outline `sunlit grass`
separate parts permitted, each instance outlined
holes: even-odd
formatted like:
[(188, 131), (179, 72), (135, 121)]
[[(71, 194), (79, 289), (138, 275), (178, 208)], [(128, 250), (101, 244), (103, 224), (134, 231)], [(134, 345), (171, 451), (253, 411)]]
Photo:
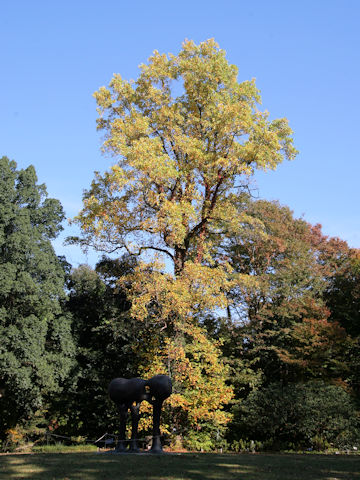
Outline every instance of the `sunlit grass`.
[(131, 480), (145, 479), (150, 480), (226, 480), (230, 479), (249, 480), (352, 480), (360, 479), (360, 456), (333, 455), (293, 455), (271, 454), (242, 454), (238, 455), (222, 454), (175, 454), (153, 455), (149, 454), (127, 455), (98, 454), (94, 452), (76, 453), (40, 453), (24, 455), (6, 455), (0, 456), (0, 479), (73, 480), (94, 480), (116, 478)]
[(87, 452), (97, 452), (97, 447), (91, 444), (87, 445), (82, 444), (78, 445), (67, 446), (62, 444), (58, 444), (54, 445), (49, 445), (33, 446), (30, 450), (34, 453), (64, 453)]

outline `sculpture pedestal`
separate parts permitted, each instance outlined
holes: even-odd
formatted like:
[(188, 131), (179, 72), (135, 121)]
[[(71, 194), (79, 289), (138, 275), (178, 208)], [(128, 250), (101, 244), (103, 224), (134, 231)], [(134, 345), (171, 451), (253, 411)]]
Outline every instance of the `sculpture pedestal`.
[(150, 450), (149, 449), (149, 453), (156, 454), (160, 454), (164, 453), (163, 450), (160, 436), (157, 436), (153, 438), (152, 446)]

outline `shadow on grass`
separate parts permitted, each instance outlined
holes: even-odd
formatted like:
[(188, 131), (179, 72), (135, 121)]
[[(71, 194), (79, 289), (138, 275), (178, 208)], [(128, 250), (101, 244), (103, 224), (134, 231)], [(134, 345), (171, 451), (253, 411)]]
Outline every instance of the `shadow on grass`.
[(141, 479), (154, 480), (227, 480), (231, 479), (250, 480), (349, 480), (360, 479), (360, 456), (294, 455), (268, 454), (250, 454), (234, 455), (212, 454), (130, 455), (99, 455), (95, 453), (66, 453), (57, 454), (5, 455), (0, 457), (0, 479), (73, 480), (103, 480), (111, 478), (129, 480)]

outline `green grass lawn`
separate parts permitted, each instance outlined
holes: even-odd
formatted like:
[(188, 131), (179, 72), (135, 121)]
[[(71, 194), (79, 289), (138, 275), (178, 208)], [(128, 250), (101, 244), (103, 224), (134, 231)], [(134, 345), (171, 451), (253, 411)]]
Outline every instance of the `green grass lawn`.
[(200, 480), (204, 479), (225, 480), (231, 479), (244, 480), (349, 480), (360, 479), (360, 456), (324, 455), (252, 454), (197, 454), (193, 453), (154, 455), (147, 454), (137, 455), (122, 455), (100, 454), (93, 452), (81, 452), (77, 453), (45, 453), (14, 455), (10, 454), (0, 456), (0, 479), (77, 480), (143, 479), (152, 480)]

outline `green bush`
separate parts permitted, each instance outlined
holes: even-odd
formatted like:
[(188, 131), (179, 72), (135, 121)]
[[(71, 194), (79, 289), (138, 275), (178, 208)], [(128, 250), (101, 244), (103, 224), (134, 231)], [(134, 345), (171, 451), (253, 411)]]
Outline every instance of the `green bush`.
[(97, 448), (93, 445), (89, 444), (85, 444), (68, 446), (61, 443), (59, 443), (52, 445), (37, 445), (32, 447), (32, 452), (37, 453), (57, 453), (86, 452), (95, 452)]
[(262, 442), (258, 441), (243, 439), (238, 439), (240, 440), (235, 440), (231, 443), (229, 451), (240, 452), (254, 452), (261, 451), (265, 448)]
[(208, 452), (215, 450), (215, 440), (209, 432), (201, 432), (193, 431), (188, 433), (184, 439), (184, 445), (185, 449), (190, 450), (194, 450)]
[(315, 450), (325, 450), (331, 447), (343, 449), (356, 447), (360, 446), (360, 427), (359, 414), (350, 394), (339, 386), (320, 382), (303, 383), (283, 385), (279, 383), (274, 383), (251, 393), (245, 401), (234, 411), (234, 424), (229, 428), (232, 429), (232, 444), (236, 438), (251, 438), (257, 441), (264, 442), (264, 448), (280, 449), (293, 448), (307, 448)]

